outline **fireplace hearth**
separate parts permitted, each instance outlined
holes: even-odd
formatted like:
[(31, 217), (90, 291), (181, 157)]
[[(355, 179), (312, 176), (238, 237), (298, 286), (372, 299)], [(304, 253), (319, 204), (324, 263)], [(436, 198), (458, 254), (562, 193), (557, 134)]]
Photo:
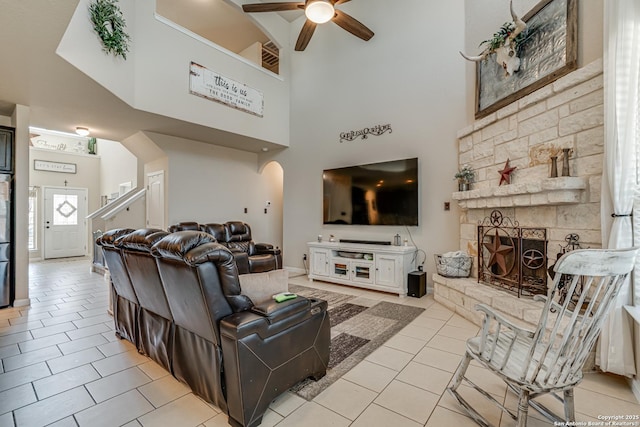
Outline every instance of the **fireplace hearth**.
[(545, 228), (520, 227), (518, 223), (505, 216), (498, 210), (493, 210), (478, 226), (478, 282), (509, 291), (520, 297), (531, 297), (537, 294), (547, 294), (547, 232)]

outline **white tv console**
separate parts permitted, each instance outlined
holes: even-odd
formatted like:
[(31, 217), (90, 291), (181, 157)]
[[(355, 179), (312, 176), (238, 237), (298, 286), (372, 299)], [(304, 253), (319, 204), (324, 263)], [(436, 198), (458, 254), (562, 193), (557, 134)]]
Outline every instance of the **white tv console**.
[(374, 244), (329, 242), (307, 242), (310, 258), (310, 268), (309, 279), (325, 281), (394, 293), (400, 296), (406, 296), (408, 291), (407, 274), (415, 269), (416, 248), (412, 246), (398, 246)]

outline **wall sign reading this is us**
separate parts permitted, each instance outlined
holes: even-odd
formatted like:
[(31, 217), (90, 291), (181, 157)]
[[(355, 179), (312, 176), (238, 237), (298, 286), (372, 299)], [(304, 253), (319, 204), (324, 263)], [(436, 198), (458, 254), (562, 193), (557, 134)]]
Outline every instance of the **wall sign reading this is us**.
[(264, 103), (263, 94), (258, 90), (250, 87), (244, 84), (223, 76), (192, 61), (190, 67), (190, 73), (189, 92), (194, 95), (224, 104), (233, 108), (255, 115), (259, 117), (263, 117)]

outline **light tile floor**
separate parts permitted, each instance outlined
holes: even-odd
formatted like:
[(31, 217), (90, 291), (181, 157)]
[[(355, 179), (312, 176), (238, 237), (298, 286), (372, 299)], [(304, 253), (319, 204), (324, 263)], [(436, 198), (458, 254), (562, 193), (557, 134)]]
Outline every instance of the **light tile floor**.
[[(216, 408), (202, 401), (150, 359), (137, 353), (132, 345), (115, 337), (111, 317), (107, 316), (108, 291), (101, 275), (89, 273), (89, 260), (33, 263), (30, 267), (30, 307), (0, 309), (0, 426), (106, 426), (149, 427), (153, 426), (212, 427), (228, 425), (226, 416)], [(297, 427), (329, 426), (380, 427), (396, 426), (459, 427), (475, 426), (445, 390), (464, 350), (464, 340), (478, 332), (476, 326), (433, 301), (432, 297), (406, 298), (318, 282), (309, 282), (303, 275), (291, 279), (292, 283), (426, 308), (423, 314), (312, 401), (308, 402), (290, 393), (286, 393), (274, 401), (263, 419), (262, 426)], [(603, 374), (588, 374), (575, 392), (577, 421), (596, 422), (601, 415), (639, 415), (640, 408), (624, 378)], [(502, 382), (477, 366), (470, 366), (469, 376), (507, 406), (515, 409), (516, 400)], [(463, 385), (463, 393), (495, 426), (510, 427), (514, 422), (487, 403), (469, 388)], [(532, 410), (528, 427), (552, 426)], [(560, 410), (559, 403), (551, 399), (541, 399), (550, 407)]]

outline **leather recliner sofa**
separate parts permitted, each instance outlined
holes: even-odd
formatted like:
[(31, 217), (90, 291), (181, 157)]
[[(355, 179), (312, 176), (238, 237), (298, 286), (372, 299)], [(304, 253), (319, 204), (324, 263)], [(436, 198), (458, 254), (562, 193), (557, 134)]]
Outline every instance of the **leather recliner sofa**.
[(97, 239), (97, 243), (102, 249), (104, 258), (109, 270), (112, 285), (111, 294), (112, 292), (113, 312), (116, 334), (119, 338), (126, 339), (131, 342), (139, 349), (138, 334), (138, 330), (139, 303), (128, 274), (120, 250), (115, 244), (118, 239), (134, 231), (133, 229), (117, 229), (104, 234)]
[(198, 230), (206, 232), (214, 236), (217, 242), (225, 246), (231, 250), (235, 257), (240, 274), (257, 273), (270, 271), (282, 268), (282, 257), (281, 250), (268, 243), (255, 243), (252, 239), (251, 229), (249, 225), (241, 221), (230, 221), (223, 224), (215, 223), (200, 224), (196, 222), (180, 222), (169, 227), (169, 232), (192, 230)]
[(155, 257), (151, 253), (151, 249), (154, 244), (169, 233), (156, 229), (143, 229), (134, 231), (119, 238), (116, 242), (116, 246), (120, 248), (125, 267), (129, 275), (132, 286), (138, 300), (139, 306), (137, 337), (139, 350), (156, 361), (171, 373), (172, 368), (170, 363), (171, 345), (171, 337), (173, 325), (173, 318), (161, 282)]
[(330, 332), (326, 301), (300, 297), (280, 303), (270, 300), (256, 304), (241, 291), (236, 262), (230, 250), (216, 242), (212, 235), (198, 231), (183, 231), (167, 234), (155, 230), (111, 230), (99, 238), (111, 276), (114, 294), (114, 317), (118, 336), (134, 343), (139, 350), (166, 367), (178, 379), (188, 384), (195, 393), (227, 413), (231, 426), (257, 426), (272, 400), (298, 382), (309, 377), (318, 379), (325, 375), (329, 359)]

